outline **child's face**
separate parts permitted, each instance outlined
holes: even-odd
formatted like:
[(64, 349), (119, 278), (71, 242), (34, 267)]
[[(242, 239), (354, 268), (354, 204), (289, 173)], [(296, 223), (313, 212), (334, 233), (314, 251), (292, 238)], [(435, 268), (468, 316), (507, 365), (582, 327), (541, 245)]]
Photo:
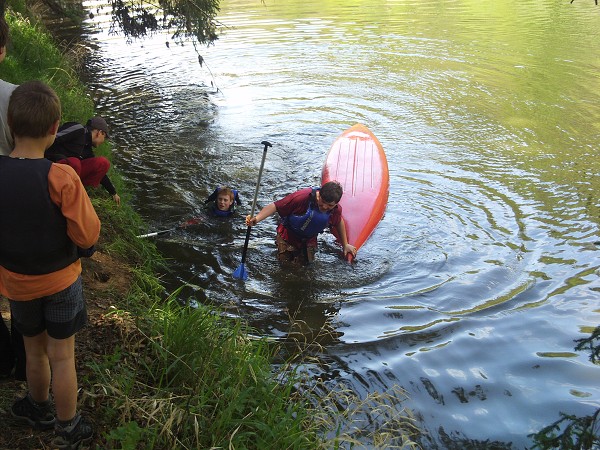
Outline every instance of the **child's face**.
[(97, 147), (101, 145), (105, 142), (106, 137), (106, 133), (104, 131), (98, 130), (93, 130), (92, 133), (92, 145), (93, 147)]
[(217, 198), (216, 204), (218, 209), (221, 211), (228, 211), (231, 206), (232, 205), (234, 200), (230, 195), (226, 194), (219, 194)]

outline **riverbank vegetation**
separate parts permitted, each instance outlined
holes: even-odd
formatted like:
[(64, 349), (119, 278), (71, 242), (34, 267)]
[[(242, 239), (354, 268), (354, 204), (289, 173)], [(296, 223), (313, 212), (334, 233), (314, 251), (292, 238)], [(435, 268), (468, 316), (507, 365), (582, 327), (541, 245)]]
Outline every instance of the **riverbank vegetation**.
[[(398, 413), (403, 393), (398, 391), (379, 393), (362, 400), (341, 385), (327, 387), (302, 367), (308, 352), (288, 351), (264, 339), (251, 338), (252, 333), (241, 320), (226, 318), (213, 308), (181, 306), (176, 292), (166, 293), (159, 279), (164, 262), (152, 243), (135, 237), (145, 227), (125, 197), (119, 209), (102, 189), (88, 189), (91, 199), (102, 221), (102, 231), (97, 253), (83, 262), (85, 291), (90, 320), (89, 326), (77, 336), (77, 356), (80, 387), (79, 406), (97, 427), (93, 448), (158, 448), (266, 448), (305, 449), (362, 447), (367, 441), (380, 448), (415, 447), (407, 435), (415, 429), (408, 415)], [(63, 120), (84, 122), (94, 114), (94, 103), (82, 85), (65, 49), (60, 50), (23, 3), (11, 3), (6, 15), (12, 39), (5, 62), (0, 65), (0, 78), (16, 84), (33, 79), (43, 80), (54, 88), (62, 101)], [(26, 384), (3, 379), (0, 383), (0, 448), (46, 448), (52, 432), (18, 432), (9, 412), (12, 401), (26, 390)], [(111, 169), (111, 177), (119, 192), (127, 192), (118, 173)], [(110, 158), (110, 147), (106, 145), (97, 150)], [(371, 429), (374, 423), (382, 423), (381, 416), (388, 425)], [(357, 415), (363, 422), (354, 422)]]
[[(111, 198), (101, 189), (89, 189), (90, 197), (104, 225), (97, 254), (84, 261), (84, 277), (90, 324), (77, 338), (78, 371), (80, 379), (80, 408), (92, 419), (97, 431), (92, 448), (299, 448), (416, 448), (410, 437), (418, 433), (408, 412), (402, 410), (403, 393), (398, 389), (390, 392), (374, 393), (362, 400), (335, 380), (319, 380), (308, 367), (318, 367), (320, 361), (310, 361), (308, 348), (315, 343), (288, 343), (283, 347), (263, 339), (250, 338), (255, 334), (242, 321), (226, 318), (217, 309), (186, 307), (177, 300), (177, 292), (167, 293), (159, 281), (164, 262), (151, 241), (136, 239), (136, 234), (147, 230), (125, 196), (122, 207), (116, 208)], [(45, 81), (59, 93), (63, 107), (63, 121), (84, 121), (94, 114), (94, 102), (80, 82), (76, 69), (82, 56), (59, 46), (30, 13), (30, 6), (12, 1), (7, 15), (12, 37), (7, 59), (0, 65), (0, 78), (15, 83), (37, 78)], [(536, 449), (596, 448), (599, 444), (598, 435), (599, 414), (598, 410), (589, 416), (578, 417), (561, 413), (556, 422), (530, 436)], [(26, 390), (25, 384), (11, 380), (0, 380), (0, 448), (46, 448), (53, 432), (19, 431), (9, 412), (12, 401)], [(592, 361), (597, 364), (600, 346), (600, 327), (575, 350), (590, 350)], [(113, 170), (110, 175), (119, 192), (127, 192), (118, 173)], [(110, 147), (106, 145), (97, 150), (110, 158)], [(2, 302), (3, 317), (7, 318), (6, 302)], [(448, 447), (459, 448), (461, 443), (450, 442)]]
[[(157, 2), (142, 0), (108, 0), (105, 5), (110, 7), (112, 24), (111, 29), (122, 34), (129, 41), (146, 37), (161, 32), (168, 33), (175, 43), (182, 43), (188, 41), (192, 41), (194, 45), (209, 45), (218, 39), (218, 29), (220, 25), (216, 19), (220, 6), (220, 0), (204, 0), (200, 2), (190, 2), (186, 0), (176, 0)], [(58, 15), (75, 18), (83, 14), (82, 4), (60, 0), (39, 0)]]

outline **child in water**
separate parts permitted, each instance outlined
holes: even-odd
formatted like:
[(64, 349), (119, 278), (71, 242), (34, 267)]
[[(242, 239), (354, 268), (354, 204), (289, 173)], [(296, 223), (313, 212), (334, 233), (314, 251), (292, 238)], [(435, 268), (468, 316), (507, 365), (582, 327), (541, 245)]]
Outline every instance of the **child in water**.
[(230, 217), (235, 211), (236, 204), (241, 206), (241, 200), (240, 202), (238, 191), (227, 186), (216, 188), (214, 192), (209, 196), (205, 202), (206, 208), (210, 211), (212, 215), (219, 217)]

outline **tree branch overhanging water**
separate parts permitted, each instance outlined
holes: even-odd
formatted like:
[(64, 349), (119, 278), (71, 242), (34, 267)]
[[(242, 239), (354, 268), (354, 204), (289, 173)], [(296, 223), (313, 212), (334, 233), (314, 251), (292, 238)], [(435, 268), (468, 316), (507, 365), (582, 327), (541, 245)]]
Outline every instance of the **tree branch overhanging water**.
[(219, 11), (219, 0), (159, 0), (158, 4), (144, 0), (110, 0), (109, 3), (112, 9), (112, 16), (113, 24), (110, 29), (117, 33), (116, 24), (126, 38), (142, 38), (160, 31), (168, 31), (174, 40), (191, 39), (197, 43), (209, 45), (218, 39), (218, 23), (215, 18)]

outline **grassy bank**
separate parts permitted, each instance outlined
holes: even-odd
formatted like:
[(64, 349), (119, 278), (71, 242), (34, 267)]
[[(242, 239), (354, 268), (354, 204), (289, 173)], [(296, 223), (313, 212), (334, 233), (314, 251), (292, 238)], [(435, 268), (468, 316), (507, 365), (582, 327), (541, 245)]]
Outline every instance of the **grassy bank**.
[[(302, 403), (291, 401), (292, 383), (277, 383), (272, 380), (270, 360), (272, 351), (264, 342), (247, 340), (241, 323), (223, 320), (206, 310), (185, 310), (174, 301), (165, 301), (163, 289), (154, 273), (161, 259), (152, 243), (134, 238), (141, 227), (140, 220), (127, 204), (118, 209), (103, 190), (89, 189), (90, 196), (102, 220), (103, 228), (99, 251), (124, 260), (133, 274), (131, 288), (123, 299), (114, 298), (116, 308), (111, 312), (129, 323), (129, 335), (101, 360), (85, 361), (91, 369), (82, 383), (86, 400), (94, 404), (96, 422), (107, 424), (104, 444), (114, 448), (125, 444), (131, 449), (143, 442), (145, 448), (204, 448), (233, 446), (239, 448), (274, 446), (278, 448), (311, 448), (316, 444), (316, 434), (309, 432)], [(59, 95), (63, 108), (63, 121), (72, 120), (84, 122), (94, 114), (92, 101), (48, 35), (30, 19), (10, 13), (6, 16), (11, 30), (11, 44), (4, 65), (0, 66), (0, 77), (16, 84), (32, 79), (40, 79), (51, 85)], [(113, 170), (112, 179), (120, 178)]]
[[(167, 294), (157, 278), (163, 262), (152, 242), (134, 238), (145, 227), (127, 200), (118, 209), (103, 189), (89, 189), (89, 194), (103, 224), (98, 251), (102, 258), (84, 262), (84, 273), (94, 288), (88, 287), (86, 298), (91, 311), (90, 329), (77, 338), (80, 381), (80, 407), (90, 416), (98, 431), (93, 448), (150, 449), (193, 448), (272, 449), (362, 448), (357, 440), (374, 442), (379, 448), (399, 448), (412, 445), (398, 430), (411, 428), (411, 422), (396, 413), (400, 392), (381, 393), (362, 402), (342, 387), (327, 389), (296, 369), (298, 360), (281, 362), (282, 350), (265, 340), (249, 339), (249, 331), (241, 320), (226, 319), (215, 310), (182, 307), (177, 300), (177, 293)], [(7, 16), (12, 39), (7, 58), (0, 66), (0, 78), (16, 84), (33, 79), (44, 80), (56, 90), (63, 105), (63, 120), (84, 122), (94, 114), (94, 104), (65, 55), (20, 4), (14, 4)], [(18, 441), (20, 448), (40, 448), (40, 442), (49, 442), (46, 434), (34, 432)], [(8, 417), (7, 411), (14, 396), (15, 383), (1, 387), (0, 413)], [(123, 277), (119, 287), (106, 288), (97, 281), (118, 274)], [(388, 418), (389, 428), (371, 430), (368, 421), (376, 417)], [(111, 169), (110, 175), (119, 192), (127, 192), (118, 173)], [(9, 420), (1, 420), (0, 435), (16, 432)], [(365, 425), (349, 426), (355, 413), (367, 419)], [(98, 150), (110, 158), (110, 149), (107, 145)]]

